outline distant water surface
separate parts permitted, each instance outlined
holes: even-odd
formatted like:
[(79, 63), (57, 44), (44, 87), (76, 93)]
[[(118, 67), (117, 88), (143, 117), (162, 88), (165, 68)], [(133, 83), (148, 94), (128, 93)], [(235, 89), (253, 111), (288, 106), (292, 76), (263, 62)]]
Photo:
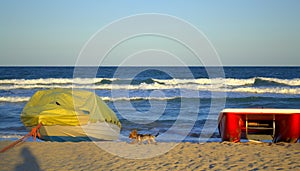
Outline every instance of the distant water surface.
[[(214, 102), (225, 101), (225, 107), (238, 108), (300, 108), (300, 67), (224, 67), (224, 77), (212, 77), (204, 67), (192, 67), (188, 68), (176, 67), (125, 67), (121, 68), (113, 67), (82, 67), (80, 75), (74, 78), (74, 67), (0, 67), (0, 140), (13, 139), (26, 134), (27, 131), (20, 120), (20, 114), (25, 104), (35, 92), (42, 89), (57, 88), (75, 88), (93, 91), (103, 99), (117, 114), (122, 124), (121, 139), (125, 141), (130, 131), (136, 127), (141, 132), (153, 133), (158, 132), (163, 133), (171, 129), (174, 136), (161, 140), (168, 141), (176, 141), (179, 137), (186, 136), (183, 141), (197, 142), (202, 136), (204, 125), (208, 120), (215, 124), (208, 125), (206, 133), (211, 137), (211, 141), (220, 141), (216, 125), (219, 112), (224, 106), (214, 106)], [(97, 71), (94, 76), (89, 73)], [(182, 120), (182, 123), (177, 123), (176, 120)], [(191, 123), (193, 126), (189, 129)]]

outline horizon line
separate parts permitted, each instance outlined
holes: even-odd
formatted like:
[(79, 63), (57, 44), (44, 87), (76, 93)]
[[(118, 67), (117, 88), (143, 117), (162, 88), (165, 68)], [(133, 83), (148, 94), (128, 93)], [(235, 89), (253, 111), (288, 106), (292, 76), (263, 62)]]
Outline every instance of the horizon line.
[(0, 67), (300, 67), (300, 65), (219, 65), (221, 66), (215, 65), (210, 65), (206, 66), (202, 65), (185, 65), (187, 66), (181, 65), (140, 65), (142, 66), (134, 65), (127, 65), (123, 66), (113, 65), (104, 65), (100, 66), (94, 65), (77, 65), (79, 66), (73, 65), (1, 65), (0, 63)]

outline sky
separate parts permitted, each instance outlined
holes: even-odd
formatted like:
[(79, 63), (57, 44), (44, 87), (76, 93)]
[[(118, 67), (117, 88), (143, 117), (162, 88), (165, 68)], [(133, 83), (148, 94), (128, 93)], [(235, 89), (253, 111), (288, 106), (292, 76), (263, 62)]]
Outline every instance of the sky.
[[(175, 0), (167, 0), (161, 1), (155, 0), (117, 1), (113, 0), (109, 1), (51, 0), (46, 1), (30, 0), (25, 1), (7, 0), (1, 0), (0, 5), (0, 66), (15, 66), (24, 65), (28, 66), (61, 65), (78, 65), (78, 57), (89, 40), (102, 29), (122, 18), (147, 13), (156, 13), (175, 17), (192, 25), (202, 32), (218, 54), (220, 64), (227, 66), (300, 66), (300, 0), (254, 0), (244, 1), (236, 0), (220, 1), (212, 0), (208, 1), (200, 0), (181, 1)], [(178, 44), (173, 46), (174, 42), (166, 43), (171, 46), (162, 46), (160, 50), (158, 45), (168, 41), (164, 38), (159, 39), (146, 36), (143, 42), (154, 41), (156, 51), (151, 52), (146, 55), (157, 55), (168, 56), (166, 52), (173, 48), (178, 50)], [(116, 59), (124, 54), (121, 48), (115, 48), (116, 51), (110, 54), (111, 58), (105, 59), (105, 65), (118, 65), (123, 59)], [(175, 52), (186, 65), (199, 65), (192, 59), (187, 59), (188, 53), (181, 55), (183, 52)], [(127, 41), (125, 49), (139, 45), (140, 36), (132, 42)], [(85, 65), (93, 65), (98, 62), (88, 61)], [(145, 50), (153, 48), (144, 46)], [(137, 24), (133, 22), (133, 27)], [(124, 30), (120, 27), (120, 32)], [(143, 56), (141, 52), (138, 56)]]

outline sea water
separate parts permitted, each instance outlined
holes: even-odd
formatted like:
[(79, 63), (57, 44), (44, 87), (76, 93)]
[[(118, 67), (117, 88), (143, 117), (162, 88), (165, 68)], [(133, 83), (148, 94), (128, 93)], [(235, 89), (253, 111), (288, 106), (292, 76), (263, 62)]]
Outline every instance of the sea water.
[(0, 67), (0, 140), (14, 139), (24, 135), (28, 132), (20, 120), (20, 114), (26, 103), (35, 92), (42, 89), (59, 88), (67, 88), (84, 89), (94, 92), (102, 98), (117, 115), (122, 125), (120, 140), (126, 142), (131, 129), (138, 129), (140, 133), (149, 133), (153, 134), (160, 133), (158, 137), (159, 141), (187, 141), (191, 142), (208, 141), (220, 141), (220, 136), (217, 127), (218, 114), (224, 108), (300, 108), (300, 67)]

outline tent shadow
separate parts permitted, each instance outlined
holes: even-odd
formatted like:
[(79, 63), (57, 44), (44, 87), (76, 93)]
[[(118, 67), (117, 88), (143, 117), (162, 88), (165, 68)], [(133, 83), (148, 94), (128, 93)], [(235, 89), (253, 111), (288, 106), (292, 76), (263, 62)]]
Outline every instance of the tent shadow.
[(15, 167), (15, 171), (21, 171), (28, 170), (35, 171), (39, 171), (41, 170), (39, 165), (36, 159), (33, 155), (28, 148), (24, 147), (26, 148), (23, 148), (21, 152), (21, 156), (23, 157), (23, 163), (19, 165), (18, 165)]

